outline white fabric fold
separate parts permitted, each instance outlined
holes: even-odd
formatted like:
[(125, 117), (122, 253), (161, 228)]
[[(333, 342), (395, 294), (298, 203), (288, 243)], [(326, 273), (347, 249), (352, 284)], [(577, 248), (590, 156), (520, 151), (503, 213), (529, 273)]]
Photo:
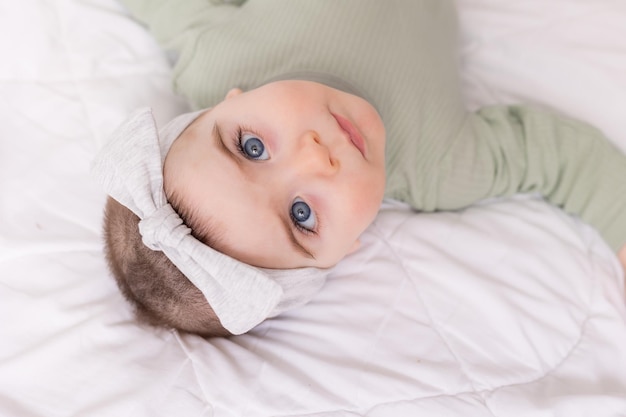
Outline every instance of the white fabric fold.
[(163, 162), (171, 145), (187, 126), (203, 113), (203, 111), (185, 114), (174, 119), (159, 132), (150, 108), (135, 111), (114, 133), (93, 162), (92, 173), (110, 196), (131, 210), (140, 218), (139, 227), (143, 243), (151, 249), (162, 251), (203, 294), (215, 312), (224, 328), (235, 335), (245, 333), (269, 317), (273, 317), (286, 310), (305, 303), (322, 287), (326, 278), (326, 271), (313, 268), (305, 268), (294, 270), (276, 270), (255, 268), (217, 251), (194, 238), (190, 230), (167, 200), (163, 187)]

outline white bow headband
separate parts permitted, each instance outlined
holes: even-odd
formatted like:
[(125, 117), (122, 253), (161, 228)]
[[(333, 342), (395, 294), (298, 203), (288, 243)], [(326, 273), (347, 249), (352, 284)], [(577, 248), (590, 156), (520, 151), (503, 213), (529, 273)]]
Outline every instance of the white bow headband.
[(194, 238), (190, 230), (167, 201), (163, 187), (163, 164), (168, 151), (174, 141), (203, 111), (185, 114), (174, 119), (158, 132), (150, 108), (135, 111), (115, 132), (97, 156), (92, 166), (92, 172), (110, 196), (131, 210), (140, 218), (139, 227), (143, 242), (149, 248), (162, 251), (203, 294), (217, 315), (223, 327), (233, 334), (243, 334), (267, 318), (309, 301), (325, 282), (327, 272), (314, 268), (305, 268), (294, 270), (272, 270), (256, 268), (238, 261), (213, 249)]

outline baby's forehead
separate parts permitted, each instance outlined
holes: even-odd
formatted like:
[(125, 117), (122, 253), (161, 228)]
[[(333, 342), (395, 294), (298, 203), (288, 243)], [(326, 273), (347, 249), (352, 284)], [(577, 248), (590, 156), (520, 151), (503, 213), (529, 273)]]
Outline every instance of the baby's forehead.
[(166, 160), (175, 142), (185, 134), (194, 123), (204, 115), (205, 110), (201, 110), (180, 115), (170, 121), (164, 126), (158, 129), (158, 133), (154, 135), (159, 145), (162, 165), (165, 165)]
[(195, 113), (199, 113), (199, 115), (193, 119), (189, 125), (182, 131), (179, 137), (183, 137), (200, 134), (205, 134), (208, 128), (209, 132), (213, 129), (213, 123), (209, 120), (212, 116), (211, 112), (212, 108), (208, 108)]

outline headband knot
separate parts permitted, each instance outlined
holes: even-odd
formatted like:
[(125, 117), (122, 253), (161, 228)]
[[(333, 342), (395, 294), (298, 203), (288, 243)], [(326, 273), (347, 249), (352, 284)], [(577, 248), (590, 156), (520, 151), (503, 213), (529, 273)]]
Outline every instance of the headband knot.
[(191, 234), (191, 229), (187, 226), (169, 203), (167, 203), (139, 222), (139, 230), (144, 244), (152, 250), (161, 250), (162, 245), (168, 246), (174, 248), (179, 247), (184, 238)]

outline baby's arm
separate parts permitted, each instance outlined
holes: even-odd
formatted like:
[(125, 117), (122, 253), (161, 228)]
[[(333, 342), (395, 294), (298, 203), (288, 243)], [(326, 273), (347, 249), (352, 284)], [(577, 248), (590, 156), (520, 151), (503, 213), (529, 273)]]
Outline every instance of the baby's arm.
[(462, 207), (482, 198), (509, 195), (520, 192), (538, 192), (548, 200), (571, 214), (575, 214), (597, 228), (608, 243), (620, 255), (622, 263), (626, 264), (626, 156), (610, 143), (600, 131), (586, 124), (550, 112), (523, 106), (495, 106), (483, 109), (468, 117), (459, 136), (439, 165), (437, 208), (453, 208)]

